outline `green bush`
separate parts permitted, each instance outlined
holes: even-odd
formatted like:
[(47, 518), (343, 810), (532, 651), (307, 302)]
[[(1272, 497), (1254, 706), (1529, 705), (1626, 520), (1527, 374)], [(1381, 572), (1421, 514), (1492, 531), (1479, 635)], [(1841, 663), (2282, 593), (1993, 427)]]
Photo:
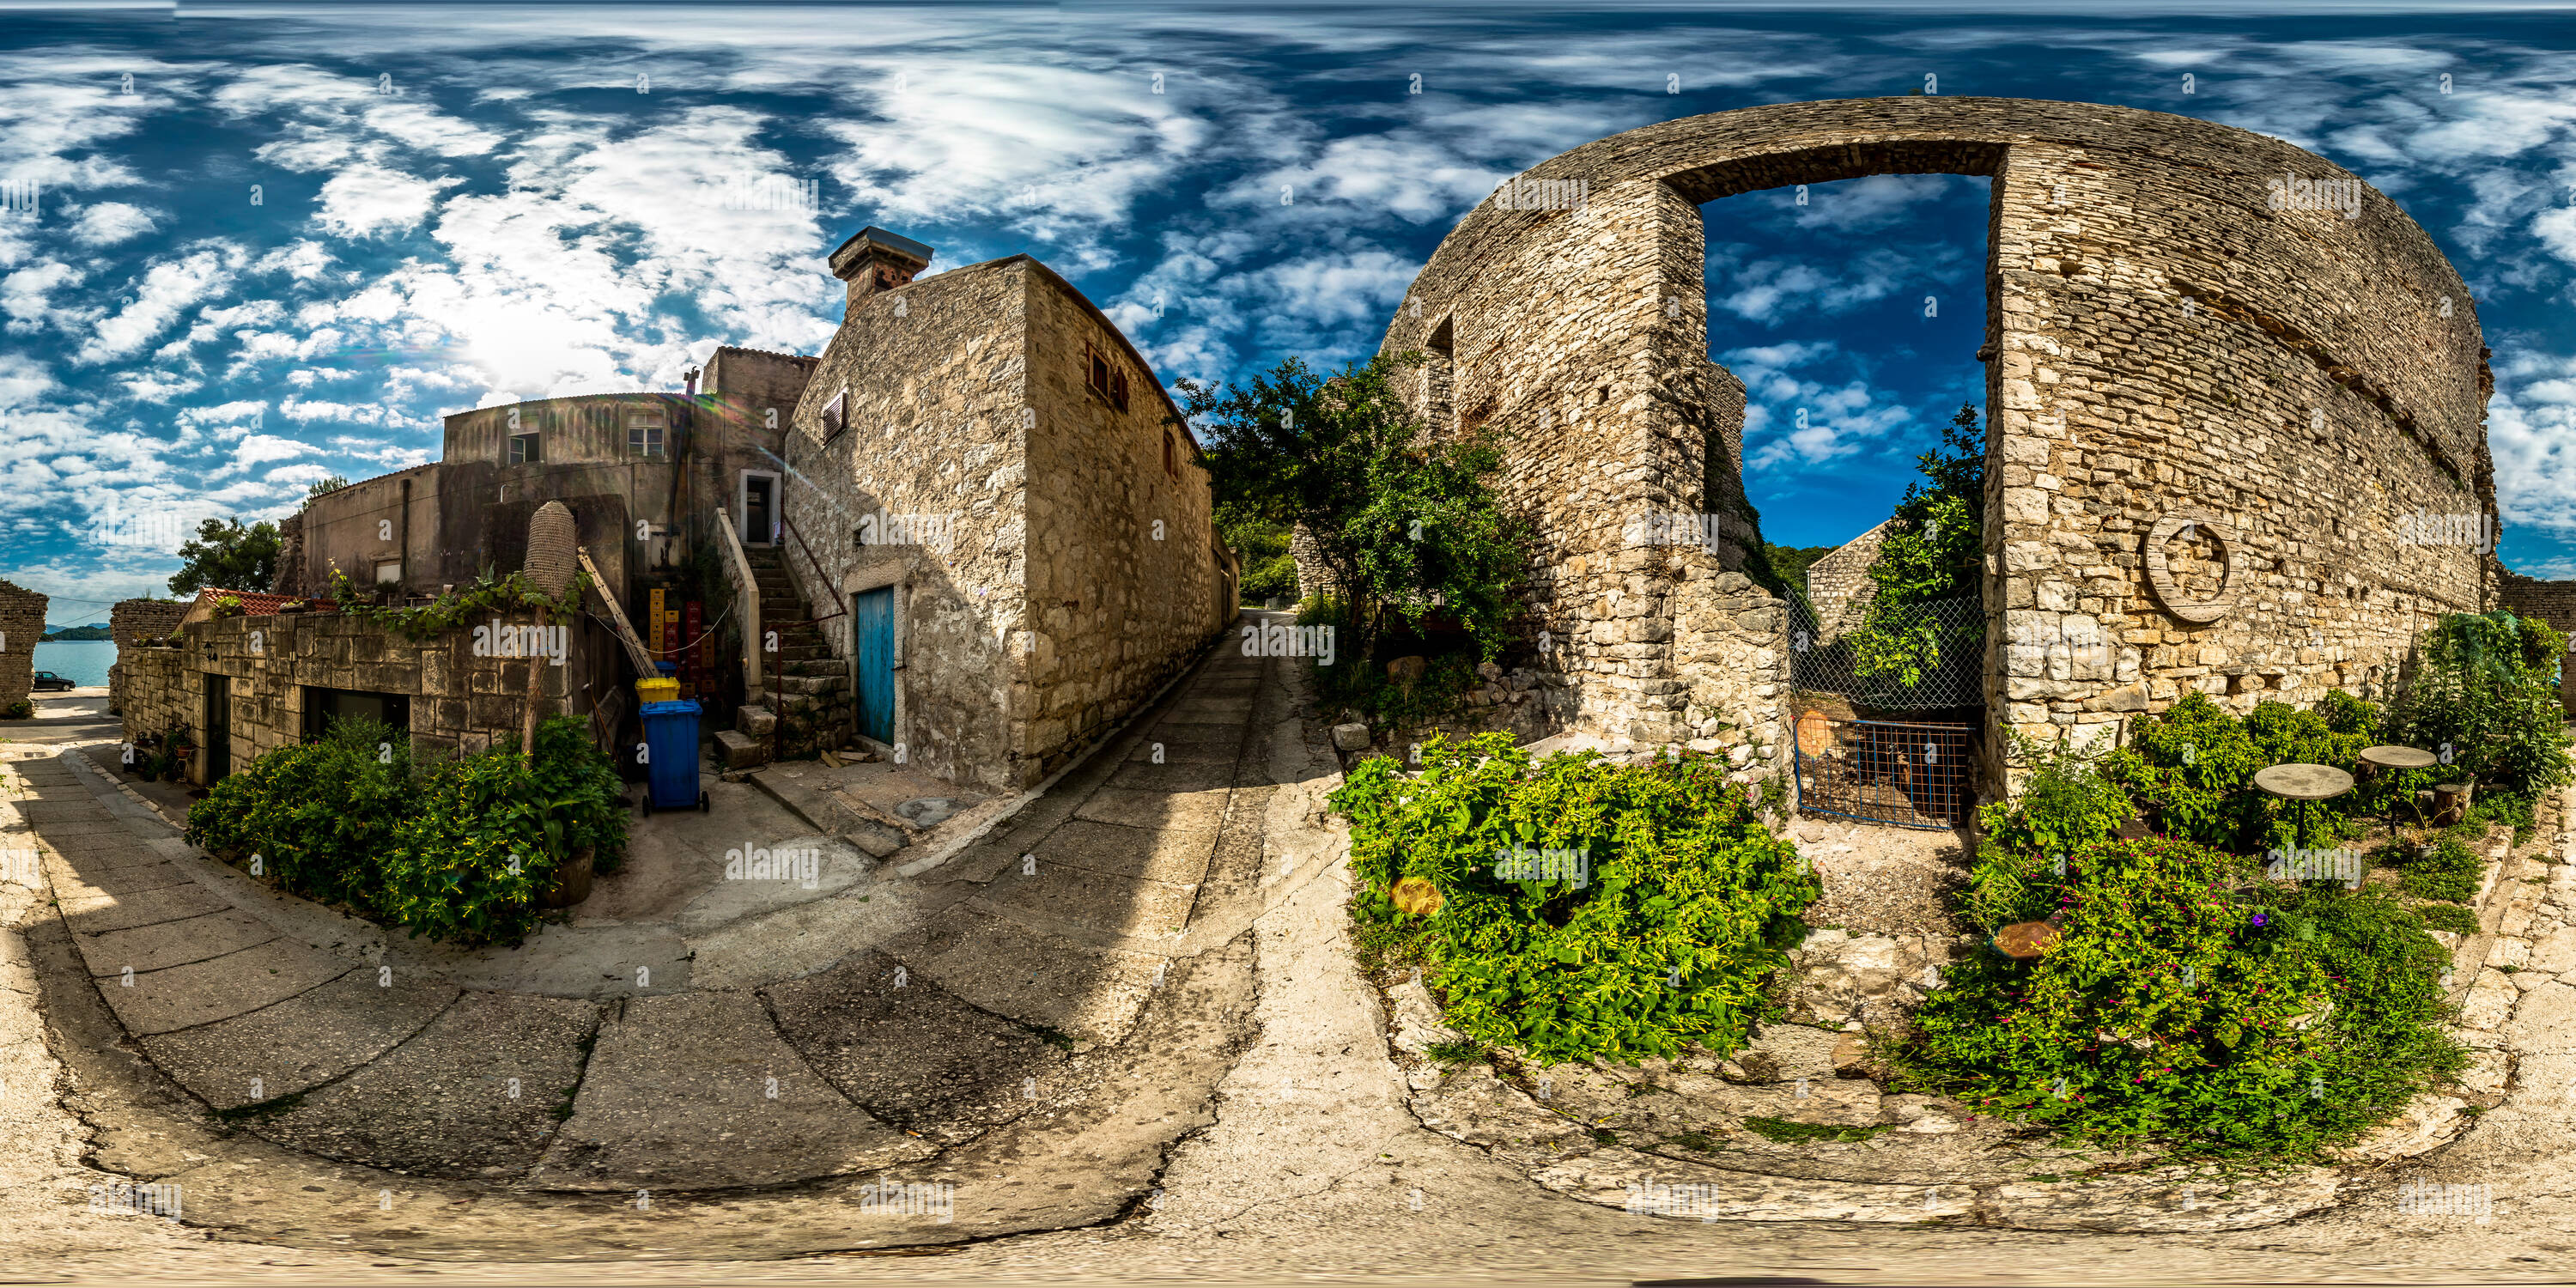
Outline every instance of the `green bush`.
[(337, 721), (317, 743), (276, 749), (216, 785), (190, 812), (188, 841), (244, 866), (257, 854), (261, 871), (291, 893), (342, 905), (425, 936), (474, 944), (524, 936), (544, 915), (539, 904), (561, 862), (589, 846), (602, 867), (613, 871), (627, 843), (626, 806), (614, 765), (594, 745), (581, 718), (560, 715), (540, 725), (533, 765), (512, 747), (426, 766), (412, 763), (406, 734), (375, 721)]
[[(1383, 666), (1369, 658), (1340, 653), (1331, 666), (1317, 666), (1318, 695), (1325, 709), (1348, 708), (1377, 728), (1401, 731), (1425, 729), (1431, 721), (1459, 710), (1466, 694), (1480, 682), (1477, 654), (1461, 651), (1427, 657), (1424, 675), (1408, 680), (1390, 679)], [(1350, 629), (1346, 604), (1335, 596), (1317, 595), (1300, 602), (1294, 619), (1300, 625), (1333, 625), (1339, 645), (1346, 647), (1358, 637)]]
[(2564, 638), (2545, 625), (2500, 610), (2485, 615), (2447, 614), (2425, 637), (2419, 662), (2389, 714), (2393, 740), (2428, 749), (2450, 748), (2454, 763), (2442, 782), (2471, 777), (2528, 798), (2571, 782), (2564, 712), (2554, 679)]
[(2340, 797), (2310, 803), (2286, 801), (2254, 788), (2253, 775), (2262, 768), (2285, 763), (2323, 764), (2354, 772), (2360, 768), (2359, 751), (2377, 742), (2378, 712), (2373, 705), (2341, 692), (2330, 693), (2313, 711), (2267, 700), (2242, 720), (2196, 691), (2159, 714), (2133, 722), (2128, 745), (2105, 760), (2105, 775), (2156, 811), (2158, 825), (2169, 835), (2235, 851), (2287, 849), (2360, 833), (2360, 817), (2377, 815), (2433, 778), (2433, 770), (2378, 774)]
[(2412, 911), (2427, 930), (2446, 931), (2466, 936), (2480, 933), (2481, 926), (2475, 911), (2456, 903), (2436, 902), (2418, 905)]
[[(1432, 964), (1426, 978), (1447, 994), (1447, 1021), (1480, 1043), (1516, 1047), (1541, 1063), (1674, 1055), (1693, 1039), (1724, 1053), (1742, 1045), (1752, 1023), (1770, 1013), (1764, 983), (1805, 931), (1795, 915), (1819, 895), (1819, 886), (1788, 843), (1770, 836), (1718, 761), (1697, 757), (1645, 766), (1620, 766), (1591, 753), (1552, 756), (1538, 765), (1505, 734), (1485, 734), (1457, 744), (1437, 737), (1424, 746), (1422, 772), (1408, 776), (1388, 758), (1362, 761), (1330, 800), (1353, 824), (1352, 863), (1362, 889), (1354, 905), (1365, 926), (1406, 918), (1389, 897), (1397, 881), (1420, 877), (1440, 893), (1441, 905), (1419, 924), (1418, 952)], [(1511, 879), (1497, 867), (1514, 848), (1583, 852), (1589, 878)]]
[(275, 749), (219, 782), (190, 809), (187, 842), (246, 866), (256, 854), (260, 872), (299, 896), (371, 910), (375, 903), (383, 858), (392, 845), (394, 827), (415, 798), (408, 736), (377, 720), (334, 720), (321, 741)]
[(33, 718), (34, 712), (33, 702), (24, 698), (0, 707), (0, 719), (21, 720)]
[(2421, 898), (2464, 903), (2476, 896), (2485, 862), (2456, 836), (2445, 835), (2424, 847), (2401, 843), (2382, 849), (2402, 872), (2400, 883), (2406, 893)]
[(1988, 922), (2059, 916), (2062, 938), (2048, 954), (2025, 966), (1984, 950), (1949, 968), (1896, 1053), (1903, 1086), (1961, 1097), (1981, 1111), (2049, 1126), (2066, 1142), (2158, 1147), (2177, 1156), (2274, 1160), (2308, 1157), (2361, 1136), (2434, 1079), (2459, 1067), (2462, 1057), (2443, 1035), (2438, 973), (2446, 956), (2410, 911), (2379, 892), (2259, 885), (2251, 863), (2185, 840), (2098, 842), (2068, 857), (2061, 876), (2049, 857), (1993, 851), (1981, 857), (1971, 883), (2016, 894), (1986, 901)]

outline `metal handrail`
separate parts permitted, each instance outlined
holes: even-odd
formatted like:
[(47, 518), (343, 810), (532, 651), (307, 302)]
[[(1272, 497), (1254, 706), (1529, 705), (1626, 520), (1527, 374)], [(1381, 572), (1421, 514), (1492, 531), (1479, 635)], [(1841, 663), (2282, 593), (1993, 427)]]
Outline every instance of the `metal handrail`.
[[(829, 588), (829, 578), (819, 560), (814, 556), (793, 524), (785, 515), (782, 504), (780, 520), (782, 527), (795, 542), (798, 549), (804, 552), (809, 564), (814, 567), (817, 587)], [(811, 621), (818, 623), (842, 615), (845, 610), (838, 606), (839, 597), (834, 595), (835, 612), (811, 617)]]
[(763, 701), (764, 689), (760, 672), (761, 606), (758, 582), (724, 508), (718, 507), (715, 513), (728, 556), (728, 567), (744, 600), (743, 649), (742, 661), (747, 705), (758, 705)]

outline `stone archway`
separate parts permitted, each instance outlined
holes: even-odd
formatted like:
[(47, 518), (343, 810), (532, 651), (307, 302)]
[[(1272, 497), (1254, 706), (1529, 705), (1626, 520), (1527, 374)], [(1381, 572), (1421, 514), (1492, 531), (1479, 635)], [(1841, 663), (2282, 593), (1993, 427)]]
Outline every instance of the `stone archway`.
[[(1530, 588), (1540, 628), (1562, 647), (1537, 663), (1580, 692), (1577, 727), (1646, 744), (1713, 736), (1757, 780), (1786, 757), (1784, 613), (1742, 570), (1744, 525), (1718, 520), (1704, 544), (1638, 543), (1629, 533), (1684, 530), (1640, 516), (1720, 512), (1741, 492), (1742, 386), (1708, 357), (1700, 203), (1738, 192), (1894, 172), (1989, 176), (1987, 606), (1989, 731), (2093, 734), (2193, 687), (2227, 696), (2248, 673), (2300, 697), (2353, 682), (2439, 612), (2479, 607), (2489, 593), (2482, 555), (2382, 539), (2398, 513), (2493, 511), (2482, 407), (2491, 386), (2467, 289), (2419, 226), (2364, 185), (2357, 215), (2276, 207), (2289, 179), (2359, 183), (2332, 163), (2263, 135), (2157, 112), (2048, 101), (1922, 97), (1783, 104), (1670, 121), (1590, 143), (1532, 167), (1462, 219), (1411, 286), (1382, 347), (1431, 353), (1416, 407), (1435, 428), (1507, 430), (1504, 491), (1536, 521), (1543, 549)], [(2239, 536), (2246, 585), (2237, 610), (2206, 626), (2175, 619), (2150, 589), (2142, 538), (2163, 512), (2205, 510)], [(1699, 448), (1712, 434), (1729, 445), (1719, 470)]]

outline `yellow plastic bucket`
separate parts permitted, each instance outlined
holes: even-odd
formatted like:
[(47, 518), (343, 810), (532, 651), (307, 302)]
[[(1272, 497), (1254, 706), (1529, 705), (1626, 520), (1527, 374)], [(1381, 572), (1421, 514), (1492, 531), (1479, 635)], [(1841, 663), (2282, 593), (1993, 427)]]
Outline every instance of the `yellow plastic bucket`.
[(676, 678), (646, 678), (636, 681), (637, 693), (641, 702), (661, 702), (678, 700), (680, 683)]

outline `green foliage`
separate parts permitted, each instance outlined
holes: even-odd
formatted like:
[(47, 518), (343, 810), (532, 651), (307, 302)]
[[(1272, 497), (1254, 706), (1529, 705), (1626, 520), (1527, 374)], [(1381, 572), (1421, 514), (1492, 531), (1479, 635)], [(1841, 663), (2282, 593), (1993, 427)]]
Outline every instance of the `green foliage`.
[(1867, 1140), (1875, 1135), (1893, 1129), (1889, 1125), (1857, 1127), (1813, 1124), (1768, 1117), (1752, 1116), (1743, 1120), (1743, 1128), (1776, 1143), (1798, 1145), (1821, 1142), (1855, 1143)]
[(2464, 903), (2477, 895), (2485, 863), (2458, 835), (2444, 835), (2425, 845), (2396, 843), (2381, 850), (2401, 871), (2400, 888), (2418, 898)]
[(1942, 445), (1917, 457), (1921, 478), (1910, 482), (1893, 515), (1868, 573), (1877, 587), (1862, 625), (1848, 633), (1858, 674), (1912, 685), (1924, 672), (1938, 667), (1945, 652), (1983, 643), (1983, 630), (1944, 629), (1940, 620), (1920, 610), (1924, 604), (1980, 595), (1984, 551), (1982, 524), (1985, 447), (1976, 406), (1965, 403), (1942, 431)]
[(1418, 352), (1374, 357), (1326, 378), (1292, 357), (1229, 394), (1185, 380), (1174, 386), (1188, 419), (1209, 418), (1209, 462), (1218, 505), (1244, 518), (1280, 527), (1302, 525), (1313, 538), (1316, 554), (1350, 599), (1348, 649), (1354, 659), (1366, 659), (1378, 637), (1395, 622), (1420, 632), (1436, 618), (1464, 629), (1485, 661), (1499, 655), (1522, 608), (1517, 595), (1531, 541), (1527, 523), (1504, 513), (1488, 481), (1500, 469), (1500, 448), (1488, 435), (1434, 441), (1412, 417), (1396, 388), (1397, 376), (1424, 361)]
[(1764, 542), (1763, 552), (1771, 569), (1788, 585), (1797, 588), (1803, 595), (1806, 572), (1815, 562), (1839, 548), (1835, 546), (1789, 547)]
[[(1458, 710), (1466, 694), (1481, 680), (1473, 657), (1462, 652), (1428, 657), (1423, 675), (1409, 679), (1392, 679), (1381, 664), (1343, 654), (1331, 666), (1317, 666), (1318, 695), (1326, 709), (1348, 707), (1374, 726), (1401, 732), (1426, 729), (1432, 721)], [(1333, 624), (1340, 642), (1352, 639), (1347, 609), (1339, 597), (1317, 595), (1300, 603), (1295, 619), (1299, 625)]]
[(472, 944), (520, 938), (542, 919), (541, 901), (559, 865), (587, 846), (604, 869), (613, 869), (628, 840), (626, 806), (614, 765), (593, 743), (581, 718), (558, 715), (539, 726), (533, 763), (511, 747), (426, 766), (413, 762), (405, 733), (372, 720), (335, 721), (322, 741), (270, 751), (217, 785), (190, 813), (188, 841), (241, 865), (259, 854), (264, 874), (292, 893), (349, 907), (422, 935)]
[(27, 699), (20, 699), (0, 707), (0, 719), (21, 720), (33, 718), (34, 712), (32, 701)]
[[(1795, 914), (1820, 894), (1816, 881), (1789, 845), (1764, 830), (1720, 763), (1700, 757), (1631, 768), (1591, 754), (1554, 756), (1537, 765), (1504, 734), (1486, 734), (1456, 744), (1437, 737), (1424, 746), (1422, 772), (1408, 777), (1392, 759), (1363, 760), (1330, 799), (1353, 823), (1352, 863), (1362, 889), (1355, 905), (1364, 925), (1402, 920), (1388, 895), (1398, 879), (1423, 878), (1442, 894), (1442, 905), (1421, 923), (1427, 979), (1447, 993), (1447, 1021), (1478, 1042), (1518, 1048), (1540, 1062), (1672, 1056), (1693, 1039), (1721, 1052), (1735, 1050), (1769, 1007), (1763, 984), (1804, 932)], [(1517, 848), (1582, 852), (1589, 877), (1517, 880), (1498, 874), (1499, 861)]]
[(2196, 691), (2160, 714), (2139, 719), (2131, 725), (2129, 744), (2105, 760), (2106, 775), (2153, 809), (2162, 828), (2171, 835), (2240, 852), (2285, 849), (2359, 833), (2359, 818), (2380, 813), (2430, 779), (2431, 771), (2382, 772), (2339, 797), (2312, 803), (2286, 801), (2255, 789), (2252, 776), (2262, 768), (2285, 763), (2321, 764), (2357, 772), (2360, 751), (2378, 741), (2376, 708), (2347, 694), (2332, 693), (2311, 712), (2267, 700), (2242, 720)]
[(2454, 760), (2448, 781), (2467, 776), (2531, 797), (2576, 779), (2570, 767), (2562, 706), (2554, 679), (2565, 638), (2544, 624), (2500, 610), (2482, 615), (2448, 614), (2425, 636), (2419, 663), (2390, 712), (2390, 733), (2397, 742), (2430, 749), (2451, 748)]
[(183, 566), (167, 583), (173, 594), (186, 599), (204, 588), (264, 591), (272, 584), (282, 547), (276, 525), (265, 521), (246, 527), (237, 519), (208, 519), (201, 521), (197, 537), (184, 542), (177, 552)]
[(342, 476), (333, 475), (315, 481), (308, 486), (307, 501), (350, 486), (349, 480)]
[(2058, 858), (2114, 837), (2136, 812), (2127, 794), (2102, 773), (2103, 755), (2074, 748), (2066, 742), (2043, 744), (2017, 733), (2010, 733), (2015, 763), (2031, 770), (2018, 797), (1980, 806), (1981, 853), (1997, 861), (1978, 864), (1969, 894), (1969, 916), (1989, 932), (2012, 921), (2034, 919), (2045, 911), (2028, 915), (2026, 893), (2018, 878), (2020, 865), (2002, 860), (2014, 856), (2045, 858), (2053, 869)]
[(2445, 931), (2465, 936), (2478, 934), (2482, 928), (2474, 910), (2453, 902), (2434, 902), (2415, 906), (2412, 911), (2427, 930)]
[(2464, 1059), (2444, 1034), (2438, 974), (2447, 956), (2410, 910), (2380, 891), (2258, 884), (2252, 863), (2179, 839), (2097, 842), (2068, 857), (2062, 877), (2045, 857), (1992, 850), (1980, 856), (1975, 884), (2021, 891), (2017, 906), (1992, 913), (2018, 920), (2054, 912), (2063, 937), (2048, 954), (2024, 966), (1988, 950), (1953, 965), (1916, 1017), (1916, 1030), (1896, 1051), (1905, 1085), (1956, 1096), (1987, 1112), (2048, 1126), (2066, 1142), (2158, 1147), (2178, 1156), (2273, 1161), (2309, 1158), (2358, 1138)]
[(1293, 530), (1286, 524), (1263, 519), (1239, 504), (1218, 504), (1213, 519), (1221, 537), (1242, 563), (1240, 598), (1245, 604), (1259, 604), (1274, 597), (1294, 601), (1297, 597), (1297, 569), (1289, 550)]
[(335, 568), (333, 572), (333, 596), (343, 614), (383, 627), (416, 642), (426, 642), (486, 614), (534, 608), (550, 622), (570, 621), (578, 612), (582, 596), (591, 584), (588, 572), (576, 572), (573, 584), (561, 598), (547, 598), (519, 571), (495, 579), (487, 568), (476, 584), (441, 596), (429, 604), (415, 607), (386, 607), (371, 603), (366, 592)]

